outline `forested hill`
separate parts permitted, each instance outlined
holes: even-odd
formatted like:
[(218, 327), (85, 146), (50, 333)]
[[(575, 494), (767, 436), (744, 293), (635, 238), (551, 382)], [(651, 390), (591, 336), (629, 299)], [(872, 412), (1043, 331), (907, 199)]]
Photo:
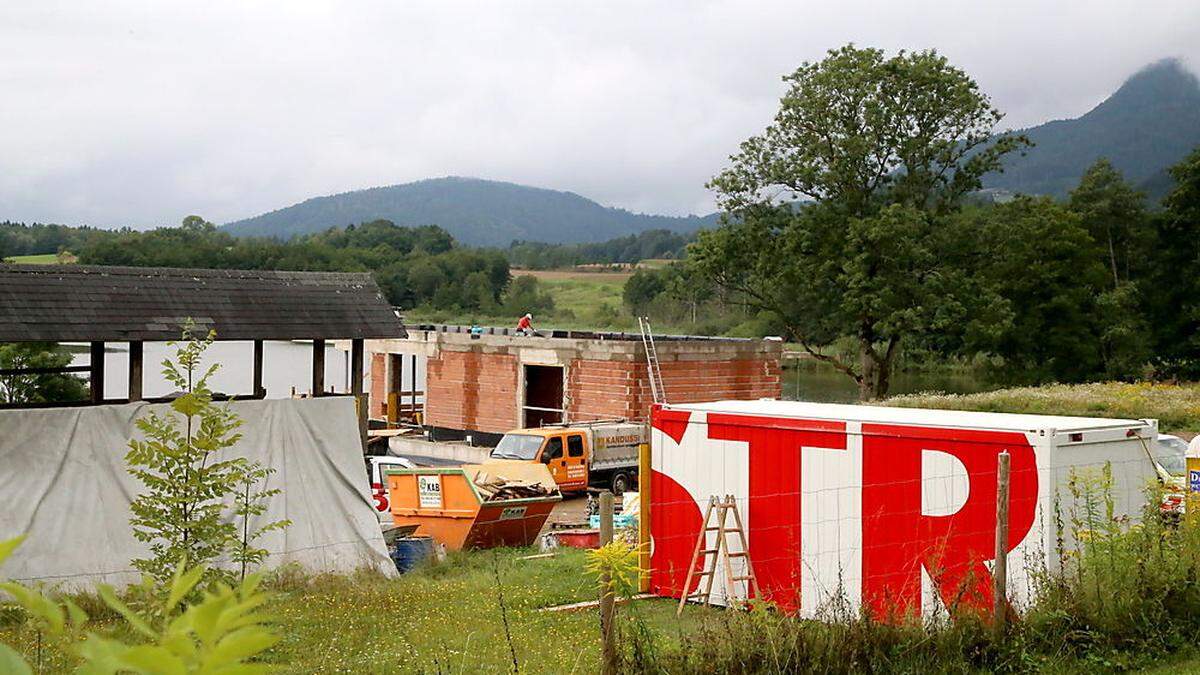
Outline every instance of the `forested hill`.
[(689, 232), (715, 224), (716, 216), (671, 217), (640, 214), (604, 206), (573, 193), (536, 188), (509, 183), (469, 178), (447, 177), (310, 199), (295, 205), (225, 225), (224, 229), (234, 235), (284, 238), (321, 231), (331, 227), (382, 219), (404, 226), (435, 224), (443, 228), (464, 244), (480, 246), (505, 246), (515, 240), (561, 243), (598, 242), (653, 229)]
[(1084, 171), (1099, 158), (1105, 157), (1124, 174), (1126, 180), (1146, 191), (1156, 200), (1169, 190), (1171, 183), (1164, 169), (1178, 162), (1200, 143), (1200, 83), (1178, 60), (1168, 59), (1148, 66), (1129, 78), (1114, 94), (1087, 113), (1075, 119), (1059, 120), (1022, 130), (1036, 145), (1023, 157), (1014, 154), (1007, 160), (1005, 172), (985, 177), (985, 187), (1030, 194), (1043, 194), (1061, 197), (1075, 187)]

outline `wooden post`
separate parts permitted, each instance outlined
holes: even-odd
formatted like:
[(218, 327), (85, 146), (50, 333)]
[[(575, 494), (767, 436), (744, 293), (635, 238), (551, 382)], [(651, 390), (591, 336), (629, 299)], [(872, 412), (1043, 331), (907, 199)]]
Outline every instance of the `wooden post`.
[(390, 425), (396, 425), (400, 420), (400, 409), (403, 402), (402, 396), (403, 388), (403, 372), (404, 358), (403, 354), (387, 354), (386, 359), (386, 370), (388, 378), (387, 388), (386, 411), (387, 420)]
[(351, 386), (351, 393), (356, 396), (362, 394), (364, 381), (363, 375), (365, 355), (365, 347), (364, 340), (360, 338), (351, 340), (350, 380)]
[(105, 356), (105, 343), (101, 341), (93, 341), (90, 345), (90, 399), (93, 404), (99, 404), (104, 402)]
[(1009, 513), (1010, 458), (1008, 451), (1003, 451), (998, 456), (995, 551), (993, 571), (994, 616), (996, 636), (1001, 637), (1005, 632), (1008, 611), (1007, 594), (1007, 557), (1008, 547)]
[[(618, 672), (616, 638), (614, 629), (615, 595), (610, 575), (606, 573), (601, 577), (600, 620), (602, 635), (602, 672), (606, 675), (614, 675)], [(600, 545), (604, 546), (613, 542), (613, 494), (606, 490), (600, 493)]]
[(312, 367), (312, 397), (318, 397), (324, 395), (325, 381), (324, 382), (325, 366), (325, 339), (314, 339), (313, 344)]
[[(410, 411), (415, 421), (416, 417), (417, 403), (417, 355), (413, 354), (411, 358), (410, 376), (411, 384), (411, 397), (410, 399), (411, 407)], [(424, 416), (422, 410), (422, 420)]]
[(639, 531), (639, 591), (643, 593), (650, 592), (650, 495), (652, 468), (651, 447), (649, 443), (644, 443), (639, 446), (639, 458), (638, 493), (639, 509), (638, 517)]
[(139, 401), (143, 399), (143, 341), (130, 341), (129, 346), (128, 394), (128, 398), (130, 402)]
[(266, 392), (263, 386), (264, 343), (260, 338), (253, 341), (253, 379), (252, 386), (254, 398), (265, 398)]

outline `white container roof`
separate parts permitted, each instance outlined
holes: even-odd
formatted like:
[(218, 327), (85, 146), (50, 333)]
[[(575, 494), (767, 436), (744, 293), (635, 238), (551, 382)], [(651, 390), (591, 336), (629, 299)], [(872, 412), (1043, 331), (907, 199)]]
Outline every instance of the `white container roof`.
[(730, 400), (691, 404), (670, 404), (665, 407), (673, 410), (789, 418), (856, 421), (872, 423), (941, 427), (1020, 431), (1024, 432), (1050, 430), (1066, 432), (1147, 426), (1144, 420), (948, 410), (939, 409), (913, 408), (771, 400)]

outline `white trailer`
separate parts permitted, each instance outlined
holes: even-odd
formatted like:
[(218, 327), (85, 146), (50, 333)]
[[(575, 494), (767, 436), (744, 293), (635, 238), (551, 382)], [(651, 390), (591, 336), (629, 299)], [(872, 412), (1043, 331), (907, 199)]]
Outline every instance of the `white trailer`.
[[(1071, 514), (1079, 516), (1081, 486), (1092, 480), (1091, 490), (1109, 493), (1116, 517), (1138, 518), (1157, 471), (1151, 453), (1157, 433), (1157, 421), (969, 412), (763, 400), (659, 406), (652, 413), (652, 476), (650, 488), (651, 590), (661, 595), (680, 598), (701, 527), (703, 510), (711, 497), (735, 496), (746, 527), (748, 554), (764, 598), (807, 617), (829, 616), (833, 609), (913, 614), (991, 606), (991, 568), (995, 549), (998, 454), (1007, 451), (1011, 460), (1008, 574), (1010, 600), (1018, 606), (1029, 598), (1033, 570), (1058, 565), (1059, 522), (1070, 546)], [(744, 557), (731, 557), (736, 576), (744, 575)], [(714, 584), (714, 602), (725, 602), (722, 584)], [(733, 588), (739, 599), (748, 595), (744, 581)], [(707, 532), (705, 548), (716, 548), (715, 533)], [(1093, 483), (1107, 473), (1111, 478), (1107, 488)]]

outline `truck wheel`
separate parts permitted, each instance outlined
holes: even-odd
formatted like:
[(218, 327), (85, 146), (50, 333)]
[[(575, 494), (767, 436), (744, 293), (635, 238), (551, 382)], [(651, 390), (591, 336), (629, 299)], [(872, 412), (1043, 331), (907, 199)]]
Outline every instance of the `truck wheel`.
[(621, 496), (632, 487), (632, 480), (628, 474), (624, 472), (615, 472), (611, 480), (611, 487), (612, 493), (616, 496)]

